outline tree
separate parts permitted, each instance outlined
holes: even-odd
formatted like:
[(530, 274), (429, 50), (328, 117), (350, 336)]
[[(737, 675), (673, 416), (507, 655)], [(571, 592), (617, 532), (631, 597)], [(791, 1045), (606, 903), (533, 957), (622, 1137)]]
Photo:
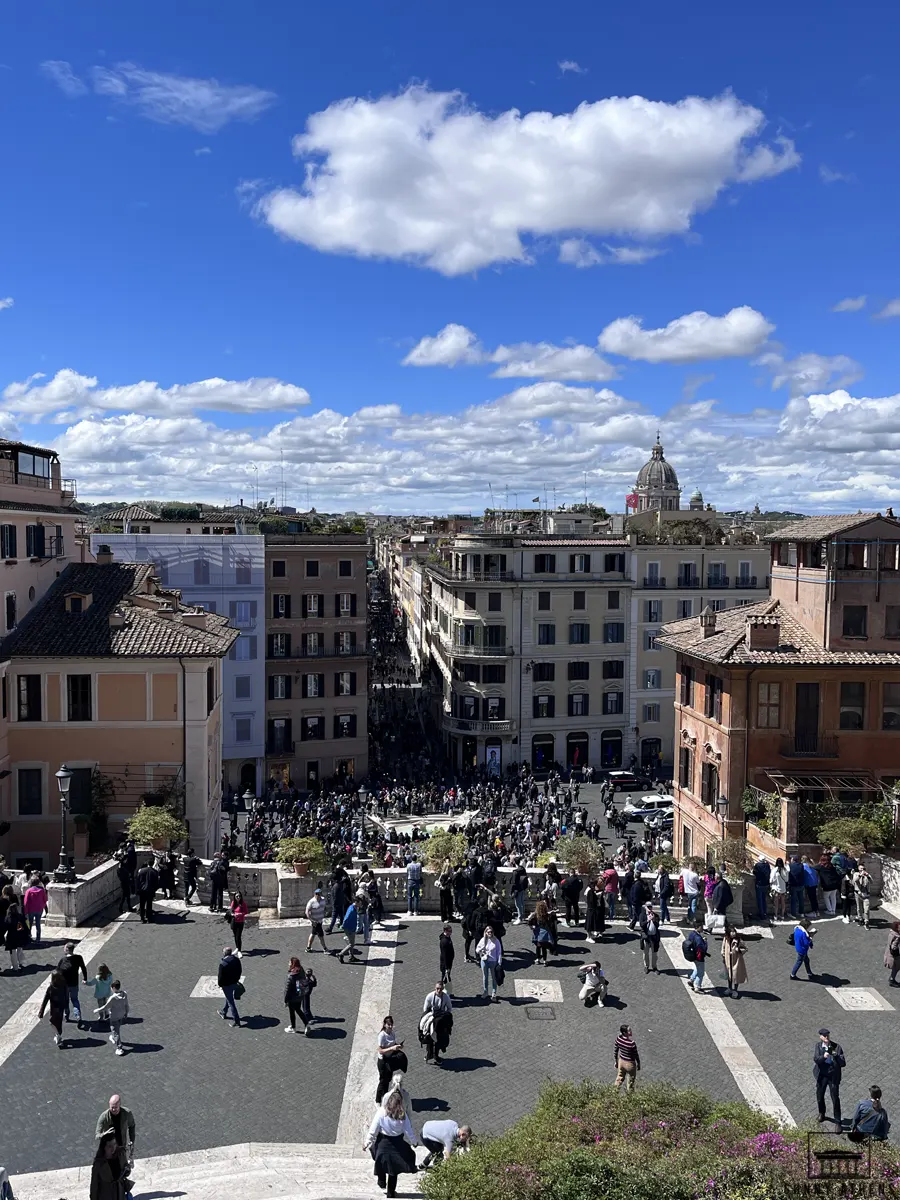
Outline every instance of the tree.
[(451, 834), (444, 830), (440, 830), (430, 835), (425, 845), (425, 855), (427, 868), (439, 872), (446, 858), (450, 860), (451, 866), (465, 862), (469, 842), (464, 834)]
[(152, 845), (159, 842), (175, 843), (188, 839), (188, 827), (172, 809), (141, 804), (127, 823), (128, 836), (140, 845)]
[(282, 864), (289, 865), (295, 862), (305, 862), (312, 873), (322, 872), (328, 868), (330, 863), (322, 842), (314, 838), (307, 837), (299, 838), (295, 837), (280, 840), (276, 844), (276, 860)]
[(855, 855), (872, 850), (885, 849), (886, 840), (882, 826), (873, 821), (862, 818), (837, 818), (825, 823), (818, 828), (816, 835), (819, 842), (825, 846), (837, 846), (848, 850)]

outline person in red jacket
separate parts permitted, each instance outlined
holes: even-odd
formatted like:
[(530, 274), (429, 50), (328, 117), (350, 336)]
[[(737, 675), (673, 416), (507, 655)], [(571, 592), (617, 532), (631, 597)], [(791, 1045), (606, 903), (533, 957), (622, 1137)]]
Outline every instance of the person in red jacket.
[(236, 890), (233, 895), (229, 909), (230, 920), (235, 944), (235, 953), (238, 958), (242, 958), (242, 940), (245, 920), (248, 912), (248, 908), (240, 890)]

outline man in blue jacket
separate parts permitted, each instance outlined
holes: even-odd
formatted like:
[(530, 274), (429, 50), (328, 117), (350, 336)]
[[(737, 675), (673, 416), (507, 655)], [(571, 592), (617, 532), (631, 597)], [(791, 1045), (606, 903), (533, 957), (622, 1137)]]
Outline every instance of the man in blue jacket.
[(348, 943), (346, 947), (340, 953), (338, 957), (341, 963), (347, 962), (346, 955), (352, 962), (356, 957), (355, 945), (357, 935), (364, 931), (363, 910), (365, 902), (361, 897), (357, 897), (346, 909), (341, 925)]
[(792, 935), (793, 944), (796, 952), (796, 961), (790, 973), (791, 979), (796, 979), (801, 965), (805, 967), (807, 973), (807, 977), (811, 979), (815, 977), (811, 969), (808, 956), (812, 945), (812, 935), (808, 918), (801, 917)]

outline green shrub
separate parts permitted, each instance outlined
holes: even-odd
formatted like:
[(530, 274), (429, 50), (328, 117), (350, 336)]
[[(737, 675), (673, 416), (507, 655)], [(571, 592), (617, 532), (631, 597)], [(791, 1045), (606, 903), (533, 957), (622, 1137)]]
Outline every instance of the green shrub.
[(837, 846), (847, 849), (855, 854), (884, 848), (887, 843), (883, 827), (874, 821), (861, 818), (838, 818), (826, 822), (817, 829), (816, 836), (819, 842), (828, 847)]
[(605, 857), (601, 844), (584, 835), (567, 835), (560, 838), (555, 849), (556, 858), (561, 867), (568, 872), (572, 871), (587, 875), (595, 872)]
[(158, 841), (174, 843), (184, 840), (188, 837), (188, 828), (171, 808), (151, 806), (141, 804), (127, 823), (127, 833), (138, 845), (150, 845)]
[(425, 844), (424, 852), (426, 864), (430, 870), (440, 871), (446, 858), (450, 860), (451, 865), (457, 865), (465, 862), (468, 849), (468, 842), (465, 834), (452, 834), (443, 829), (431, 834)]
[(653, 856), (650, 860), (650, 866), (656, 870), (663, 869), (670, 873), (675, 872), (678, 868), (678, 861), (673, 854), (662, 853)]
[(319, 840), (307, 837), (301, 838), (294, 837), (280, 840), (276, 844), (276, 861), (282, 864), (292, 864), (296, 862), (307, 862), (310, 871), (314, 873), (326, 870), (329, 866), (330, 862), (322, 844)]

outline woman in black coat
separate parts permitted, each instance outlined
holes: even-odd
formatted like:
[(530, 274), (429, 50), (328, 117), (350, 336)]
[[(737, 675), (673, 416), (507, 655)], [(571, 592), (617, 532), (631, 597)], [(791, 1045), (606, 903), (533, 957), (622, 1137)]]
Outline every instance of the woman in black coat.
[(30, 943), (30, 934), (27, 923), (17, 904), (10, 904), (4, 924), (4, 944), (10, 956), (11, 970), (24, 971), (24, 960), (23, 951)]
[(590, 883), (584, 893), (586, 913), (585, 920), (585, 930), (587, 939), (596, 942), (605, 930), (605, 901), (602, 881), (597, 880)]
[(115, 1132), (111, 1132), (100, 1139), (92, 1166), (90, 1186), (90, 1200), (124, 1200), (128, 1188), (127, 1173), (121, 1149), (118, 1145)]
[(65, 1044), (62, 1037), (62, 1028), (66, 1005), (68, 1001), (68, 991), (65, 979), (60, 971), (56, 970), (51, 974), (50, 981), (39, 1009), (39, 1019), (43, 1019), (44, 1013), (48, 1005), (50, 1009), (50, 1023), (55, 1030), (54, 1041), (61, 1050)]

